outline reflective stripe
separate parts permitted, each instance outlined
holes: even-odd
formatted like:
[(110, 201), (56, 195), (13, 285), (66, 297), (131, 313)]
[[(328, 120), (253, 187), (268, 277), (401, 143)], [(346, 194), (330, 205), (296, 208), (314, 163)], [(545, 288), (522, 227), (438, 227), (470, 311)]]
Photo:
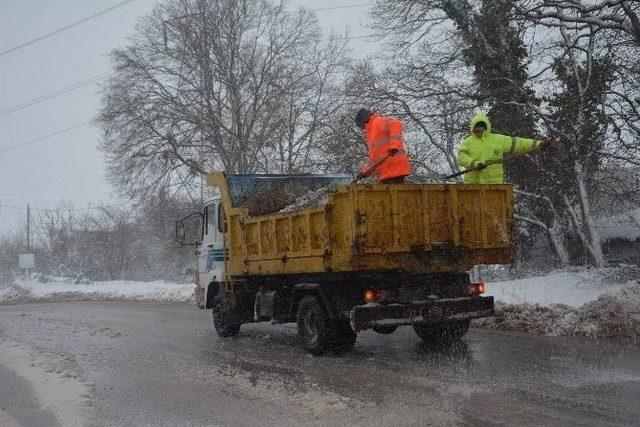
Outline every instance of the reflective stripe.
[(516, 145), (516, 137), (512, 136), (511, 137), (511, 147), (508, 153), (513, 153), (515, 149)]
[(395, 139), (402, 141), (401, 135), (392, 135), (370, 142), (370, 148), (378, 148), (387, 144), (392, 140)]

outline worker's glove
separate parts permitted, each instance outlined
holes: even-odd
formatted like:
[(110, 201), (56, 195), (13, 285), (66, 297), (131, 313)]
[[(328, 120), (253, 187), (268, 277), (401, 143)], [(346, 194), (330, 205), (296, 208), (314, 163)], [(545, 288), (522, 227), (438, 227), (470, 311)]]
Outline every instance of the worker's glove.
[(539, 143), (539, 148), (541, 151), (545, 151), (549, 146), (552, 142), (551, 140), (547, 139), (543, 140), (542, 139)]
[(395, 156), (398, 152), (399, 150), (395, 148), (394, 148), (390, 150), (389, 151), (390, 156)]

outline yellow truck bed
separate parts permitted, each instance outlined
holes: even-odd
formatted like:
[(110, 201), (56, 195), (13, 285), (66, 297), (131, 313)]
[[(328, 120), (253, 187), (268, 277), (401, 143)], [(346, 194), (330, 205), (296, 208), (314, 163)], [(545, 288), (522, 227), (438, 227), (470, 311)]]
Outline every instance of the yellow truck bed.
[(468, 270), (476, 264), (501, 264), (514, 262), (513, 233), (513, 195), (511, 185), (416, 184), (372, 185), (341, 185), (330, 192), (327, 202), (315, 207), (291, 212), (250, 216), (248, 208), (233, 204), (226, 177), (222, 172), (207, 175), (207, 182), (220, 190), (228, 231), (226, 245), (228, 251), (227, 272), (231, 277), (251, 275), (288, 275), (292, 274), (396, 271), (414, 273), (460, 272)]

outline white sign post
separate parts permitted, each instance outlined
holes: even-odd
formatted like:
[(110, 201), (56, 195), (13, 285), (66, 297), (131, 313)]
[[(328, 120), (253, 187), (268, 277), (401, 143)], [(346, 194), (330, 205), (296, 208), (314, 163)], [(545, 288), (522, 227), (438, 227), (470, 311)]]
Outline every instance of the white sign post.
[(34, 254), (30, 253), (32, 254), (19, 254), (19, 268), (24, 269), (25, 269), (25, 280), (28, 281), (29, 279), (29, 269), (34, 269), (35, 267), (35, 258)]

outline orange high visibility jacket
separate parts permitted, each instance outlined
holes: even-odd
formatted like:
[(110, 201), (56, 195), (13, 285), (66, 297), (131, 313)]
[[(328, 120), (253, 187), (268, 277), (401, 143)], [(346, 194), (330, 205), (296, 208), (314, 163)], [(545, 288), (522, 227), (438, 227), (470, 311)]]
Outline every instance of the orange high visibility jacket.
[(377, 166), (373, 172), (377, 174), (380, 180), (404, 176), (411, 174), (411, 169), (408, 156), (406, 152), (402, 139), (403, 125), (401, 121), (393, 118), (384, 117), (374, 112), (365, 126), (365, 131), (370, 165), (363, 168), (361, 172), (365, 174), (369, 173), (371, 166), (381, 159), (388, 155), (391, 150), (396, 149), (399, 151), (393, 156), (389, 156)]

